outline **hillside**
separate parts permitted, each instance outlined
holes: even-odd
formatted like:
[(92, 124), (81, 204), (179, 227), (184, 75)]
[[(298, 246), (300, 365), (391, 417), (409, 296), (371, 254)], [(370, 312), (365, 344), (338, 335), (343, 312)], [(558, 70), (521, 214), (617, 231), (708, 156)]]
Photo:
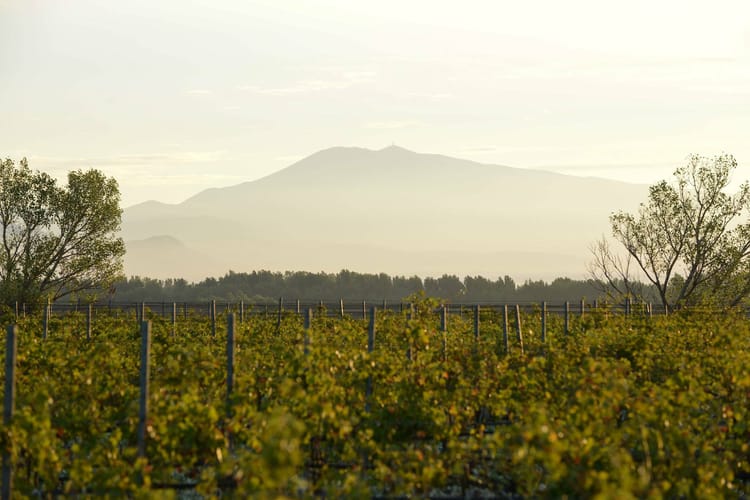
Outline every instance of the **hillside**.
[[(129, 256), (125, 272), (156, 277), (184, 276), (189, 279), (251, 269), (335, 271), (345, 268), (366, 272), (431, 275), (446, 273), (496, 275), (509, 274), (520, 279), (584, 275), (589, 243), (608, 231), (607, 216), (616, 209), (632, 209), (646, 196), (646, 186), (479, 163), (439, 155), (421, 154), (394, 146), (376, 151), (358, 148), (334, 148), (323, 150), (265, 178), (221, 189), (208, 189), (177, 205), (150, 202), (125, 209), (122, 233), (126, 241), (142, 240), (166, 234), (178, 240), (191, 252), (211, 256), (210, 261), (188, 262), (183, 258), (165, 261), (161, 270), (142, 271), (153, 258), (139, 248), (138, 256)], [(171, 246), (152, 245), (150, 251), (169, 255)]]

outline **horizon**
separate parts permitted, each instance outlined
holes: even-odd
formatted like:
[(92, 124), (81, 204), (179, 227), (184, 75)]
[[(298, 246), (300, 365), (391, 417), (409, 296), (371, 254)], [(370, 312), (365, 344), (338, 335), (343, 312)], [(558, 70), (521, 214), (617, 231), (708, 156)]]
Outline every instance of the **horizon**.
[(365, 7), (340, 0), (322, 0), (317, 3), (227, 0), (215, 3), (149, 2), (105, 3), (87, 0), (0, 1), (0, 64), (8, 70), (0, 85), (0, 102), (5, 118), (0, 125), (0, 154), (17, 160), (27, 156), (30, 166), (62, 179), (70, 169), (95, 167), (120, 181), (123, 207), (150, 200), (176, 204), (209, 187), (224, 187), (265, 177), (315, 152), (336, 145), (378, 149), (393, 143), (418, 151), (500, 165), (649, 184), (667, 177), (690, 154), (733, 154), (739, 162), (738, 178), (750, 179), (750, 146), (745, 139), (750, 109), (750, 30), (744, 21), (750, 16), (750, 4), (736, 0), (723, 0), (704, 5), (687, 5), (671, 0), (658, 3), (639, 1), (615, 9), (590, 0), (579, 0), (563, 5), (547, 0), (531, 5), (475, 0), (459, 7), (416, 0), (405, 4), (391, 0)]

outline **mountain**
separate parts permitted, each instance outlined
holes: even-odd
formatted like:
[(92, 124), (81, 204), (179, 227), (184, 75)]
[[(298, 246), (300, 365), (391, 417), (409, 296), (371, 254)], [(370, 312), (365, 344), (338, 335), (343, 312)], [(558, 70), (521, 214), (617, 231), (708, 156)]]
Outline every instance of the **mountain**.
[(190, 270), (198, 266), (203, 266), (207, 268), (220, 268), (220, 261), (215, 261), (211, 256), (187, 247), (184, 243), (171, 236), (159, 235), (140, 240), (132, 240), (126, 241), (126, 253), (124, 261), (125, 271), (130, 275), (138, 275), (144, 277), (158, 277), (162, 278), (187, 276), (192, 274), (199, 275)]
[[(603, 179), (575, 177), (555, 173), (484, 164), (439, 155), (423, 154), (392, 146), (378, 151), (340, 147), (323, 150), (265, 178), (224, 188), (206, 189), (178, 205), (148, 202), (125, 209), (121, 233), (127, 242), (168, 235), (185, 245), (178, 253), (183, 256), (186, 250), (208, 257), (198, 262), (179, 258), (161, 270), (145, 266), (156, 258), (140, 245), (129, 244), (127, 249), (137, 248), (137, 255), (127, 256), (126, 273), (158, 277), (178, 276), (193, 279), (222, 274), (231, 269), (239, 272), (253, 269), (335, 271), (345, 268), (357, 271), (412, 275), (481, 274), (489, 277), (508, 274), (518, 279), (584, 276), (589, 244), (608, 231), (608, 215), (617, 209), (633, 210), (647, 195), (647, 187)], [(178, 250), (154, 247), (153, 252), (168, 256)]]

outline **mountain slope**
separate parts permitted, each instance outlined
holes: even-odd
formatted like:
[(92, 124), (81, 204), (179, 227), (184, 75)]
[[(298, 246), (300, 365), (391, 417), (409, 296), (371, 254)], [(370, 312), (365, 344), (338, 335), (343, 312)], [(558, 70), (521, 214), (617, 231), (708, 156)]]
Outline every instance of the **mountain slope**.
[(124, 261), (126, 271), (129, 275), (164, 278), (177, 277), (189, 277), (194, 280), (202, 277), (202, 272), (196, 273), (196, 267), (216, 270), (221, 268), (220, 263), (215, 261), (212, 257), (187, 247), (185, 244), (171, 236), (160, 235), (141, 240), (134, 240), (126, 241), (127, 252)]
[[(262, 268), (336, 271), (342, 268), (408, 274), (481, 273), (489, 276), (507, 274), (520, 277), (582, 276), (590, 243), (608, 230), (608, 214), (617, 209), (633, 209), (645, 196), (647, 187), (600, 179), (574, 177), (554, 173), (483, 164), (439, 155), (419, 154), (395, 146), (376, 151), (358, 148), (332, 148), (315, 153), (283, 170), (258, 180), (220, 189), (208, 189), (176, 206), (149, 202), (125, 210), (122, 233), (127, 240), (141, 240), (156, 235), (172, 235), (196, 251), (211, 255), (217, 264), (216, 271), (196, 265), (196, 273), (205, 275)], [(533, 255), (544, 254), (544, 266)]]

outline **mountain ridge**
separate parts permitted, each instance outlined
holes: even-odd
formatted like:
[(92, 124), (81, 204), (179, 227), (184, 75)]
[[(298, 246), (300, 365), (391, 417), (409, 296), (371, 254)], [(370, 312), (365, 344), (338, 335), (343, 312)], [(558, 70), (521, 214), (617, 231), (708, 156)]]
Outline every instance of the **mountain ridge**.
[[(603, 179), (576, 177), (557, 173), (481, 163), (440, 155), (417, 153), (394, 145), (378, 150), (350, 147), (337, 147), (321, 150), (267, 177), (226, 187), (207, 189), (178, 204), (144, 203), (124, 210), (122, 235), (129, 241), (140, 240), (156, 235), (170, 235), (183, 242), (188, 250), (211, 255), (218, 267), (201, 271), (197, 265), (190, 269), (196, 279), (232, 269), (239, 272), (258, 268), (338, 271), (344, 267), (365, 272), (385, 272), (409, 275), (416, 268), (439, 275), (449, 269), (468, 268), (473, 255), (483, 263), (482, 274), (510, 274), (539, 278), (538, 268), (544, 267), (546, 276), (555, 266), (555, 257), (549, 256), (544, 266), (533, 263), (532, 255), (552, 251), (560, 265), (558, 275), (582, 275), (589, 244), (607, 230), (609, 214), (614, 210), (634, 208), (645, 196), (647, 187)], [(479, 254), (504, 254), (496, 266)], [(127, 271), (132, 272), (140, 265), (131, 259)], [(571, 256), (580, 256), (581, 266), (573, 265)], [(437, 251), (442, 252), (441, 258), (429, 259)], [(352, 245), (369, 250), (349, 251)], [(178, 268), (168, 274), (179, 275)]]
[(481, 167), (487, 167), (495, 169), (508, 169), (507, 171), (533, 175), (538, 174), (546, 177), (558, 179), (562, 178), (569, 179), (586, 179), (599, 182), (618, 184), (624, 184), (636, 186), (646, 186), (638, 183), (632, 183), (595, 176), (578, 176), (534, 168), (524, 168), (455, 158), (447, 155), (430, 153), (419, 153), (400, 146), (390, 145), (375, 151), (367, 148), (348, 146), (335, 146), (318, 151), (283, 168), (259, 178), (224, 187), (209, 187), (198, 192), (179, 202), (169, 203), (151, 199), (124, 208), (128, 211), (167, 207), (178, 207), (194, 199), (199, 198), (206, 192), (221, 192), (225, 190), (235, 190), (273, 178), (278, 175), (286, 172), (290, 175), (295, 167), (317, 157), (338, 151), (350, 151), (370, 153), (396, 152), (430, 158), (453, 161), (457, 160), (469, 164)]

